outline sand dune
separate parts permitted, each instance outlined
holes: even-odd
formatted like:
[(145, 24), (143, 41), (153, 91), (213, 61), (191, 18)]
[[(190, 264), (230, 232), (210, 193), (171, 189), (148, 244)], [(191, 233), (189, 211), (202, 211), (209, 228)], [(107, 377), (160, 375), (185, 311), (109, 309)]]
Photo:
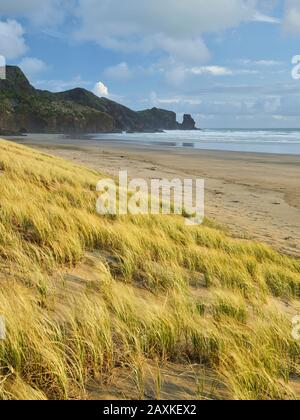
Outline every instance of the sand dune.
[(229, 227), (231, 231), (239, 236), (244, 236), (266, 242), (282, 252), (296, 256), (300, 256), (300, 193), (299, 189), (300, 169), (300, 156), (276, 155), (192, 150), (161, 147), (154, 148), (142, 145), (138, 146), (115, 142), (101, 142), (88, 139), (67, 139), (44, 136), (38, 139), (35, 135), (34, 139), (27, 138), (21, 140), (23, 143), (44, 149), (53, 154), (69, 159), (112, 175), (117, 175), (119, 170), (127, 170), (130, 177), (156, 178), (191, 177), (200, 177), (205, 179), (206, 185), (206, 215)]

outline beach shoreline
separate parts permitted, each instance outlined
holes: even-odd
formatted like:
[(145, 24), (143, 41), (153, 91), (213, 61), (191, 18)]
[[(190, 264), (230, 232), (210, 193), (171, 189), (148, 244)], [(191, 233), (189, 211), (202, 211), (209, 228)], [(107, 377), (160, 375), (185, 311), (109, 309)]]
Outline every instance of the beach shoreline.
[(137, 144), (114, 141), (94, 140), (90, 138), (68, 138), (61, 136), (56, 137), (44, 135), (14, 139), (17, 142), (72, 161), (78, 164), (95, 169), (110, 176), (117, 176), (119, 171), (127, 170), (130, 178), (142, 178), (148, 180), (155, 178), (166, 178), (170, 180), (174, 178), (205, 178), (206, 191), (205, 204), (206, 216), (229, 228), (234, 235), (265, 242), (281, 252), (298, 257), (300, 256), (300, 193), (299, 189), (300, 169), (300, 156), (243, 152), (216, 151)]

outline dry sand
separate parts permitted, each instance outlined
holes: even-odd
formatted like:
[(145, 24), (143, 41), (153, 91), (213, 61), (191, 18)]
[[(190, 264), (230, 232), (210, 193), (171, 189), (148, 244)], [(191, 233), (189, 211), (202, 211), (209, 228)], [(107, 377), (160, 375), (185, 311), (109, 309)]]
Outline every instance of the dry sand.
[(68, 159), (111, 175), (117, 176), (119, 170), (127, 170), (130, 177), (141, 177), (148, 180), (154, 178), (204, 178), (206, 183), (206, 216), (228, 227), (237, 236), (257, 239), (271, 245), (282, 252), (300, 257), (300, 156), (226, 152), (161, 147), (155, 148), (150, 146), (127, 144), (114, 141), (95, 141), (88, 139), (68, 139), (58, 138), (54, 141), (45, 136), (19, 139), (18, 142), (39, 148), (49, 153)]

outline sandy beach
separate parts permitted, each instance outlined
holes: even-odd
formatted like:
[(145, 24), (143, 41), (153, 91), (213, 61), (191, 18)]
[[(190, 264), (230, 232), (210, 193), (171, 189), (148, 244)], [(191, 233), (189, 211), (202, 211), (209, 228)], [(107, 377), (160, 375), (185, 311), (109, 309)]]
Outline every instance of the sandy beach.
[(120, 170), (127, 170), (130, 177), (141, 177), (148, 180), (154, 178), (204, 178), (206, 185), (206, 216), (226, 226), (236, 235), (240, 237), (251, 238), (268, 243), (281, 252), (300, 257), (300, 192), (299, 188), (300, 170), (300, 156), (226, 152), (174, 148), (162, 146), (155, 147), (143, 145), (135, 145), (112, 141), (97, 141), (89, 139), (66, 139), (62, 137), (52, 138), (37, 135), (16, 140), (20, 143), (35, 147), (48, 153), (68, 159), (115, 177)]

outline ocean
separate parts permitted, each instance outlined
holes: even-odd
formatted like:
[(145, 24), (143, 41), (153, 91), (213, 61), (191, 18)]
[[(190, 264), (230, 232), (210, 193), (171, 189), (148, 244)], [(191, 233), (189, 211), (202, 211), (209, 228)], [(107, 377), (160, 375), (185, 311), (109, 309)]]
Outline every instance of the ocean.
[(300, 129), (271, 129), (267, 130), (253, 129), (249, 130), (243, 129), (218, 129), (216, 130), (210, 129), (199, 131), (167, 131), (164, 133), (137, 133), (131, 134), (127, 133), (113, 134), (100, 134), (90, 136), (96, 140), (104, 140), (117, 141), (138, 144), (144, 144), (152, 146), (165, 146), (181, 148), (189, 148), (210, 150), (263, 153), (282, 154), (300, 155)]

